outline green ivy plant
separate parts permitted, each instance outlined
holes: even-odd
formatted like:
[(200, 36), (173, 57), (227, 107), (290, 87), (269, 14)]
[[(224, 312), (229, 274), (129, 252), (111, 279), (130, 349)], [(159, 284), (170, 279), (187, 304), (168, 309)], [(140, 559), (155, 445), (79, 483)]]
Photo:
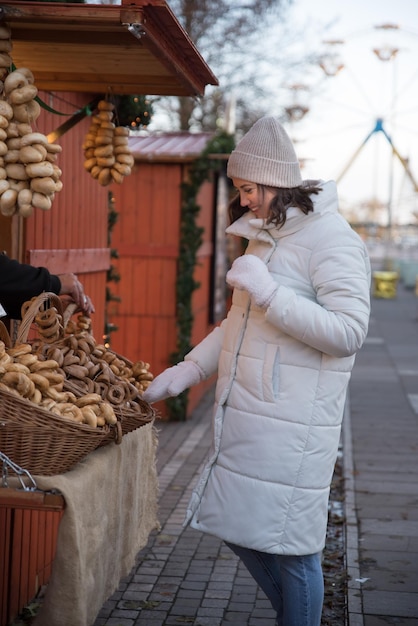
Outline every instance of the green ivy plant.
[[(185, 355), (192, 349), (191, 340), (193, 322), (192, 293), (200, 286), (194, 279), (194, 272), (197, 261), (197, 253), (202, 243), (203, 228), (197, 226), (197, 219), (201, 209), (196, 200), (200, 188), (204, 181), (209, 180), (212, 173), (224, 167), (225, 159), (218, 159), (213, 155), (229, 154), (234, 147), (234, 139), (232, 135), (222, 132), (210, 140), (200, 155), (193, 163), (190, 168), (188, 181), (181, 185), (182, 199), (180, 226), (180, 244), (176, 287), (177, 339), (176, 351), (170, 355), (170, 361), (173, 365), (183, 360)], [(182, 421), (186, 418), (188, 402), (188, 389), (177, 397), (167, 399), (166, 404), (170, 420)]]
[[(104, 343), (109, 346), (111, 341), (110, 337), (111, 333), (118, 330), (117, 326), (109, 322), (108, 317), (108, 303), (112, 301), (120, 301), (120, 298), (114, 295), (108, 283), (106, 289), (106, 303), (105, 314), (104, 337)], [(109, 248), (111, 244), (112, 231), (118, 220), (119, 215), (115, 208), (115, 200), (112, 192), (108, 192), (108, 226), (107, 241)], [(106, 275), (106, 283), (119, 282), (120, 276), (115, 266), (111, 264)], [(110, 252), (111, 258), (116, 259), (118, 258), (118, 250), (110, 248)]]

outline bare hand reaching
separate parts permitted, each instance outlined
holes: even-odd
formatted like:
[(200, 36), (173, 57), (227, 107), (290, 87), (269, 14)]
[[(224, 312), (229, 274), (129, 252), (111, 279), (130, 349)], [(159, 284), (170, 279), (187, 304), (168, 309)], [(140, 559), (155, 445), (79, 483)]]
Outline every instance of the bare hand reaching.
[(78, 306), (79, 310), (88, 315), (89, 315), (95, 311), (94, 305), (89, 297), (85, 295), (83, 285), (78, 279), (76, 275), (72, 273), (58, 275), (61, 282), (61, 290), (59, 295), (68, 295)]

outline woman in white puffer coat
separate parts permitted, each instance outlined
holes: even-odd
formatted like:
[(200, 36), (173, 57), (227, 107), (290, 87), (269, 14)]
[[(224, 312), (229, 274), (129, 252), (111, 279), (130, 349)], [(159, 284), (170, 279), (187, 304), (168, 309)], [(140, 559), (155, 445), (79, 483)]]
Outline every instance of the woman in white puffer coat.
[(218, 371), (212, 451), (190, 501), (186, 520), (196, 529), (221, 537), (242, 560), (277, 610), (278, 626), (320, 626), (323, 598), (321, 553), (325, 544), (329, 491), (337, 453), (346, 392), (355, 357), (367, 334), (369, 316), (370, 264), (364, 244), (339, 213), (335, 182), (302, 181), (294, 147), (280, 123), (275, 118), (262, 118), (249, 130), (232, 153), (228, 163), (228, 173), (239, 193), (230, 206), (233, 222), (226, 232), (248, 239), (246, 254), (235, 260), (226, 278), (234, 290), (231, 308), (226, 319), (177, 365), (159, 374), (143, 396), (150, 402), (176, 395)]

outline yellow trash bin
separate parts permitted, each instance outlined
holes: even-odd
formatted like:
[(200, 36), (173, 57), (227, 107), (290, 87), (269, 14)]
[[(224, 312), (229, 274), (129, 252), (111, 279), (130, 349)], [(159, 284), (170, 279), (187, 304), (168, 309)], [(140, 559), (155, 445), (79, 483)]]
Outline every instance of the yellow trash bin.
[(397, 289), (398, 273), (391, 271), (374, 271), (373, 274), (373, 296), (376, 298), (395, 298), (397, 293)]

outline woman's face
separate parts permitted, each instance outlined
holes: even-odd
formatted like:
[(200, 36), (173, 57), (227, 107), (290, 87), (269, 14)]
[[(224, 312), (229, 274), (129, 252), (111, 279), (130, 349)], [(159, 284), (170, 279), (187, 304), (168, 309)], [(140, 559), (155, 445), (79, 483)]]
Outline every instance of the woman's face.
[(260, 187), (255, 183), (240, 179), (233, 178), (232, 181), (239, 194), (241, 207), (246, 207), (258, 218), (266, 219), (268, 216), (270, 203), (274, 196), (274, 192), (269, 188), (264, 187), (262, 192)]

